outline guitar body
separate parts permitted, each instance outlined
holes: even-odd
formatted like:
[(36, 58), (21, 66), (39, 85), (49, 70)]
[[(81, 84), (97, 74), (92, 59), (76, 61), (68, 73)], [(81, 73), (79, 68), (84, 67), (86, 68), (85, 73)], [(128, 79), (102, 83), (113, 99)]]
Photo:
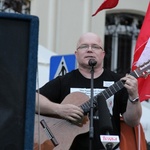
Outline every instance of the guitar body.
[[(40, 145), (48, 140), (49, 140), (48, 137), (39, 122), (40, 120), (44, 119), (55, 138), (59, 144), (55, 147), (54, 146), (54, 150), (69, 150), (70, 147), (75, 137), (80, 134), (85, 133), (89, 131), (89, 121), (87, 116), (85, 116), (81, 125), (76, 125), (70, 122), (63, 119), (59, 119), (51, 117), (35, 115), (35, 124), (34, 143), (36, 143), (36, 147), (34, 144), (35, 147), (34, 150), (36, 150), (37, 146), (38, 146), (37, 143), (39, 143), (39, 138), (40, 140)], [(89, 97), (83, 93), (79, 92), (75, 92), (70, 94), (62, 101), (62, 104), (73, 104), (77, 106), (79, 106), (85, 102), (89, 100)], [(47, 150), (45, 149), (44, 149), (42, 150)], [(40, 130), (40, 134), (39, 132)]]

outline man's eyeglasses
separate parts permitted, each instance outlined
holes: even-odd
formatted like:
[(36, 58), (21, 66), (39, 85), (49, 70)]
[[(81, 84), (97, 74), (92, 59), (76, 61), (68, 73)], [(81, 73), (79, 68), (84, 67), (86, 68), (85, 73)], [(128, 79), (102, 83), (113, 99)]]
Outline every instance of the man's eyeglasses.
[(79, 50), (88, 50), (90, 48), (95, 51), (99, 50), (103, 50), (104, 49), (100, 46), (96, 44), (91, 45), (85, 44), (81, 45), (76, 49)]

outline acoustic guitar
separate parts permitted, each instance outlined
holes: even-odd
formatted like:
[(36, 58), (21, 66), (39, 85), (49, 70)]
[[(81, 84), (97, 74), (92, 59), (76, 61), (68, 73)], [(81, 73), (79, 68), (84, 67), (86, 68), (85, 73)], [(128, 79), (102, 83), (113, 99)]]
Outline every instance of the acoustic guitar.
[[(69, 150), (74, 139), (77, 135), (88, 132), (89, 130), (89, 120), (86, 114), (84, 118), (82, 124), (78, 125), (76, 125), (66, 120), (59, 118), (55, 118), (47, 116), (37, 115), (35, 115), (35, 121), (34, 146), (34, 150), (38, 150), (38, 147), (41, 146), (41, 150)], [(73, 104), (82, 108), (85, 114), (91, 111), (90, 110), (90, 100), (88, 96), (83, 93), (79, 92), (75, 92), (66, 96), (66, 97), (62, 102), (62, 104)], [(124, 82), (120, 80), (115, 83), (95, 96), (94, 97), (93, 99), (94, 107), (96, 107), (98, 97), (102, 98), (106, 100), (124, 87)], [(147, 76), (149, 74), (150, 66), (150, 59), (149, 61), (138, 67), (132, 72), (130, 74), (136, 78), (143, 77)]]

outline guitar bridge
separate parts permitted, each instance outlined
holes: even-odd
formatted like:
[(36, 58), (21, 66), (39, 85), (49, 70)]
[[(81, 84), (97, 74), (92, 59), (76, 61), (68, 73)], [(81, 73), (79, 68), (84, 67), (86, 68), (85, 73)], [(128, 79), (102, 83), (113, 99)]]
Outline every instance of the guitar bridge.
[(46, 123), (44, 119), (43, 118), (40, 122), (43, 128), (46, 133), (46, 134), (50, 140), (51, 140), (55, 147), (56, 146), (59, 144), (54, 136), (52, 132)]

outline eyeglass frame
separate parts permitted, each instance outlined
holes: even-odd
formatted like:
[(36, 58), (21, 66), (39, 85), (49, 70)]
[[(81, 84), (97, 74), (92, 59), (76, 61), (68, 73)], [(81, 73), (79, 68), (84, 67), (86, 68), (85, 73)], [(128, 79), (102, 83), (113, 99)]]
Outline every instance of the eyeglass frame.
[[(88, 50), (90, 48), (95, 51), (99, 50), (103, 50), (104, 49), (100, 46), (96, 44), (89, 45), (87, 44), (84, 44), (80, 45), (77, 49), (77, 50), (81, 49), (82, 50)], [(95, 46), (94, 48), (92, 47)]]

